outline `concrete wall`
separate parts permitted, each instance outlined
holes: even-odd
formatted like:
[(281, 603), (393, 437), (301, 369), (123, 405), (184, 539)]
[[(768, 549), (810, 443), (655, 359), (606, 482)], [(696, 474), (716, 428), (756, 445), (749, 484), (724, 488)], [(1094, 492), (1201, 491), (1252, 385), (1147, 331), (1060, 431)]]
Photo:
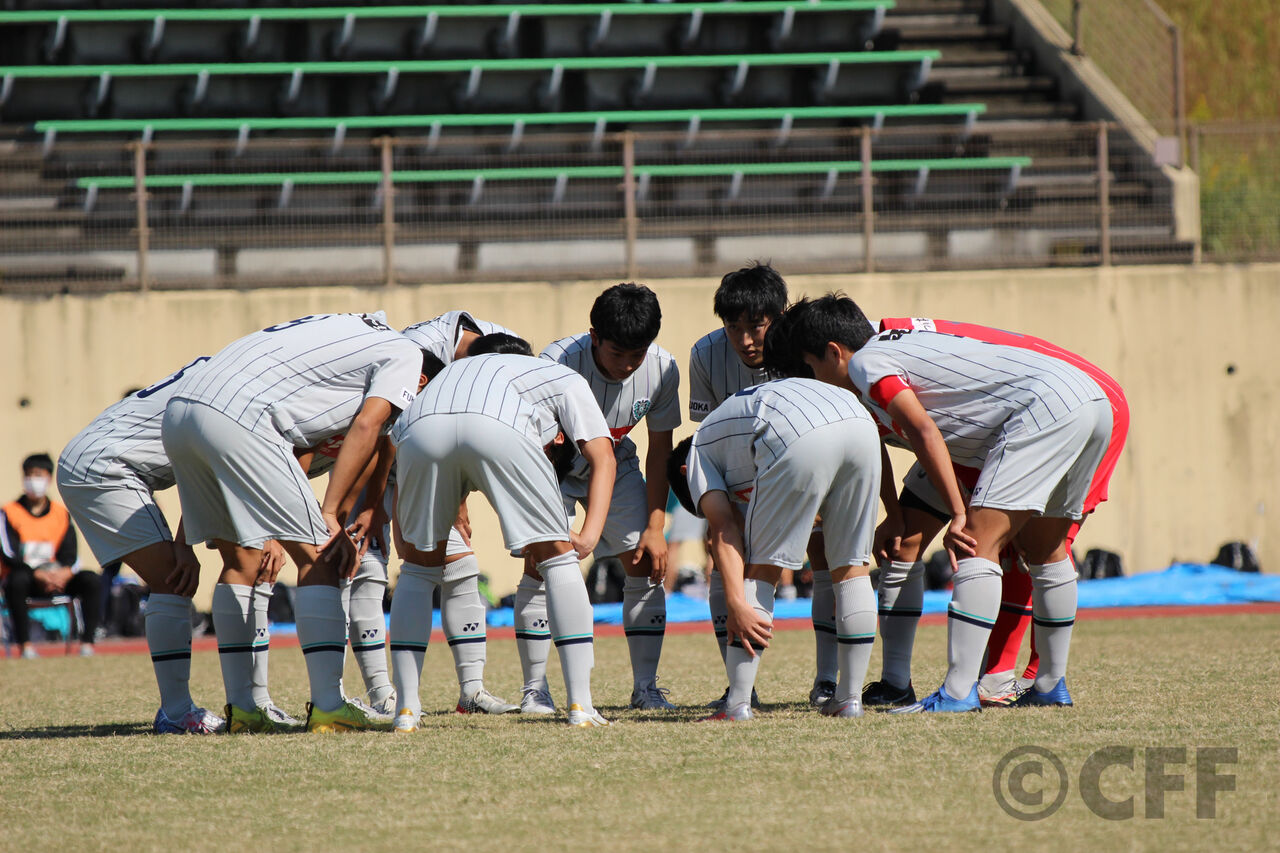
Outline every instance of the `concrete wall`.
[[(860, 302), (870, 317), (912, 315), (971, 321), (1039, 335), (1080, 353), (1112, 373), (1126, 389), (1133, 413), (1132, 432), (1112, 485), (1111, 498), (1083, 528), (1080, 547), (1102, 546), (1121, 552), (1130, 572), (1159, 569), (1178, 559), (1208, 560), (1224, 540), (1239, 539), (1254, 543), (1265, 568), (1280, 567), (1280, 538), (1269, 530), (1268, 509), (1280, 507), (1280, 373), (1280, 343), (1272, 325), (1280, 318), (1280, 265), (1022, 271), (793, 278), (793, 297), (841, 288)], [(586, 328), (590, 303), (607, 281), (535, 284), (399, 287), (392, 290), (339, 288), (0, 298), (0, 496), (19, 493), (19, 462), (26, 453), (44, 449), (54, 455), (91, 418), (131, 387), (150, 384), (199, 354), (212, 353), (236, 337), (280, 321), (314, 312), (386, 310), (392, 325), (404, 326), (457, 307), (525, 332), (535, 346)], [(710, 306), (715, 280), (651, 281), (662, 301), (665, 325), (658, 341), (685, 362), (691, 342), (716, 325)], [(514, 589), (519, 567), (503, 554), (493, 518), (481, 498), (472, 501), (482, 566), (502, 592)], [(207, 604), (216, 567), (209, 559), (199, 601)], [(173, 491), (160, 498), (173, 523), (179, 515)]]

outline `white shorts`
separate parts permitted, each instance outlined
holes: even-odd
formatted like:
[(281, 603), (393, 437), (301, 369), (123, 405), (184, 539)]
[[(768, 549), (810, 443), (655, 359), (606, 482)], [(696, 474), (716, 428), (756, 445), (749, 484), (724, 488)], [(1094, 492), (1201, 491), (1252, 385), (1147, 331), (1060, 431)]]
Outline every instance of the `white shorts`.
[[(645, 480), (640, 472), (638, 458), (632, 453), (618, 460), (617, 471), (608, 514), (602, 534), (593, 555), (598, 560), (631, 551), (638, 546), (641, 534), (648, 524), (648, 504)], [(572, 520), (577, 505), (587, 506), (588, 480), (571, 477), (564, 480), (560, 487), (566, 515)]]
[(72, 474), (59, 463), (57, 475), (59, 495), (69, 511), (77, 527), (100, 565), (107, 565), (150, 545), (173, 541), (170, 529), (148, 486), (138, 477), (124, 468), (117, 476), (97, 477), (91, 482)]
[(469, 413), (427, 415), (416, 422), (400, 441), (397, 457), (397, 521), (402, 537), (417, 549), (430, 552), (449, 539), (461, 500), (475, 490), (485, 494), (498, 516), (506, 547), (511, 551), (539, 541), (569, 541), (568, 528), (554, 472), (542, 448), (524, 434), (488, 416)]
[(328, 532), (312, 489), (294, 454), (292, 445), (277, 433), (253, 432), (210, 406), (176, 398), (167, 405), (162, 427), (162, 440), (174, 469), (184, 520), (184, 532), (188, 542), (223, 540), (249, 548), (259, 548), (269, 539), (317, 544), (327, 541)]
[(1104, 399), (1086, 403), (1043, 430), (1031, 433), (1019, 430), (1002, 435), (988, 455), (969, 501), (970, 506), (1015, 511), (1029, 510), (1048, 517), (1078, 520), (1083, 517), (1083, 504), (1089, 493), (1094, 475), (1109, 445), (1112, 425), (1111, 403)]
[(877, 517), (881, 469), (880, 440), (873, 422), (858, 419), (827, 424), (801, 436), (767, 469), (757, 474), (746, 513), (744, 529), (749, 564), (801, 569), (816, 516), (821, 515), (827, 563), (831, 568), (870, 564), (872, 543)]

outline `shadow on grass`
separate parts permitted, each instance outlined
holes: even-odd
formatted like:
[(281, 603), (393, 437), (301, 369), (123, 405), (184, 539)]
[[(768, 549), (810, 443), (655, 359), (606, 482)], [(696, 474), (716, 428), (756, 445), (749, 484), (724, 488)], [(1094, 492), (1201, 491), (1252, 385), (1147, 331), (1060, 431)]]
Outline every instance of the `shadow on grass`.
[(133, 722), (118, 722), (89, 725), (48, 726), (36, 728), (0, 730), (0, 741), (7, 740), (82, 738), (97, 738), (146, 735), (152, 734), (152, 728), (149, 724)]

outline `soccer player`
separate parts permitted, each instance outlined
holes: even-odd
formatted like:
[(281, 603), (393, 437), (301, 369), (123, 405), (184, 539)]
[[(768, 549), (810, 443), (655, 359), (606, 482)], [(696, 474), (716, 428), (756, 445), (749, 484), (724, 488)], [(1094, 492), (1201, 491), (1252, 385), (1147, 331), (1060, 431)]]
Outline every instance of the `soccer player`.
[[(161, 441), (161, 420), (175, 383), (184, 376), (195, 373), (208, 358), (201, 357), (159, 382), (130, 395), (106, 409), (68, 443), (59, 457), (57, 477), (60, 494), (100, 564), (121, 560), (134, 570), (150, 588), (145, 615), (145, 634), (160, 695), (160, 706), (153, 723), (154, 732), (206, 734), (224, 730), (224, 719), (194, 704), (189, 688), (192, 633), (190, 600), (198, 588), (200, 565), (192, 547), (185, 540), (181, 521), (175, 538), (154, 498), (154, 493), (174, 485), (173, 469)], [(268, 695), (262, 707), (274, 707)]]
[[(724, 707), (709, 720), (750, 720), (750, 700), (760, 655), (770, 639), (775, 587), (783, 570), (801, 567), (814, 517), (822, 516), (827, 533), (824, 544), (835, 590), (838, 682), (831, 699), (820, 707), (825, 716), (862, 717), (861, 690), (876, 631), (875, 597), (869, 578), (870, 551), (875, 524), (881, 467), (879, 435), (869, 415), (852, 394), (809, 378), (778, 379), (737, 393), (718, 406), (673, 456), (671, 482), (683, 504), (707, 517), (715, 562), (723, 577), (729, 646), (725, 662), (730, 684)], [(687, 475), (681, 478), (678, 466), (687, 447)], [(733, 502), (746, 503), (745, 518), (733, 508)]]
[[(885, 529), (877, 533), (877, 545), (888, 564), (882, 569), (880, 587), (880, 627), (883, 659), (881, 680), (869, 684), (862, 697), (865, 705), (909, 705), (916, 701), (909, 677), (912, 648), (923, 597), (923, 555), (932, 539), (949, 521), (945, 506), (917, 461), (904, 478), (899, 500), (902, 521), (886, 519)], [(1110, 442), (1092, 482), (1082, 508), (1086, 517), (1107, 498), (1108, 486), (1127, 435), (1130, 412), (1122, 389), (1116, 380), (1084, 358), (1040, 338), (969, 323), (923, 318), (884, 318), (877, 325), (881, 332), (891, 329), (916, 329), (941, 332), (1027, 349), (1065, 361), (1081, 369), (1099, 385), (1111, 403), (1113, 423)], [(1012, 704), (1035, 677), (1039, 663), (1033, 636), (1031, 660), (1020, 678), (1015, 677), (1014, 667), (1021, 642), (1032, 619), (1032, 586), (1029, 574), (1016, 568), (1016, 548), (1006, 548), (1002, 554), (1002, 596), (999, 614), (988, 642), (987, 661), (978, 685), (980, 700), (986, 707)], [(980, 472), (975, 469), (956, 467), (956, 476), (963, 488), (972, 489)], [(1068, 529), (1065, 546), (1069, 557), (1083, 518)]]
[[(485, 688), (483, 678), (487, 655), (487, 608), (479, 592), (479, 563), (470, 544), (471, 529), (464, 505), (458, 520), (459, 524), (450, 535), (443, 575), (440, 583), (442, 628), (454, 660), (459, 686), (459, 697), (456, 708), (459, 713), (503, 714), (518, 711), (519, 706), (506, 702)], [(498, 324), (476, 318), (467, 311), (454, 310), (427, 321), (406, 327), (401, 333), (437, 358), (446, 366), (470, 354), (472, 346), (483, 336), (502, 335), (522, 341), (514, 332)], [(381, 598), (375, 615), (372, 603), (366, 606), (369, 629), (382, 624)]]
[[(927, 331), (892, 330), (877, 335), (858, 307), (847, 298), (830, 295), (814, 301), (803, 300), (787, 311), (783, 336), (788, 353), (779, 360), (790, 372), (799, 358), (820, 380), (856, 391), (880, 423), (912, 448), (952, 516), (943, 538), (956, 570), (948, 623), (948, 673), (943, 685), (923, 700), (895, 711), (911, 713), (977, 710), (980, 706), (977, 683), (986, 642), (1000, 606), (1000, 550), (1014, 541), (1027, 560), (1036, 592), (1035, 623), (1043, 663), (1034, 686), (1018, 700), (1020, 704), (1071, 705), (1065, 674), (1076, 605), (1076, 573), (1065, 550), (1065, 537), (1072, 523), (1081, 519), (1084, 500), (1111, 438), (1111, 407), (1099, 385), (1075, 366), (1028, 350)], [(982, 469), (966, 506), (953, 464)], [(890, 518), (898, 513), (892, 482), (881, 491)]]
[[(423, 618), (444, 569), (448, 536), (462, 502), (471, 491), (482, 491), (497, 512), (507, 549), (521, 551), (545, 581), (550, 638), (556, 645), (565, 679), (570, 726), (591, 727), (609, 724), (592, 705), (590, 675), (594, 664), (592, 612), (578, 561), (595, 547), (605, 526), (615, 467), (609, 431), (584, 379), (564, 366), (524, 355), (485, 354), (455, 362), (436, 374), (392, 431), (397, 450), (396, 521), (406, 556), (391, 611), (393, 669), (400, 709), (395, 722), (396, 732), (416, 731), (421, 711), (418, 681), (431, 627)], [(581, 531), (571, 533), (549, 452), (555, 455), (559, 470), (567, 469), (575, 447), (590, 466), (588, 489), (591, 500)]]
[[(262, 547), (269, 540), (279, 540), (299, 571), (295, 619), (311, 685), (306, 727), (311, 731), (332, 732), (379, 727), (365, 711), (347, 701), (340, 690), (347, 634), (338, 581), (356, 570), (356, 549), (338, 517), (341, 506), (354, 499), (358, 479), (381, 444), (393, 418), (410, 404), (423, 381), (426, 353), (386, 324), (384, 314), (315, 314), (269, 327), (231, 343), (195, 373), (176, 380), (162, 423), (162, 441), (174, 468), (188, 540), (213, 542), (224, 562), (212, 606), (228, 703), (226, 717), (231, 731), (263, 731), (274, 726), (253, 704), (250, 650), (254, 633), (248, 603), (254, 582), (273, 581), (279, 565), (264, 565)], [(343, 434), (322, 503), (317, 503), (294, 453)], [(374, 477), (368, 485), (370, 505), (377, 505), (385, 482)]]
[[(680, 424), (678, 367), (672, 355), (654, 343), (660, 328), (661, 313), (656, 295), (645, 286), (625, 282), (602, 291), (590, 309), (590, 331), (552, 342), (540, 356), (567, 366), (585, 378), (605, 418), (616, 447), (617, 473), (607, 523), (594, 555), (596, 560), (617, 556), (625, 569), (623, 616), (633, 674), (632, 708), (655, 710), (673, 710), (665, 690), (657, 686), (657, 671), (665, 633), (666, 601), (663, 581), (667, 567), (667, 547), (663, 533), (668, 486), (666, 465), (672, 449), (672, 431)], [(545, 621), (545, 606), (538, 579), (528, 574), (522, 579), (517, 597), (517, 635), (526, 635), (519, 644), (525, 669), (525, 703), (537, 706), (542, 699), (535, 688), (547, 656), (547, 644), (536, 639), (539, 621)], [(592, 509), (581, 465), (562, 484), (566, 512), (572, 517), (576, 503)], [(642, 420), (647, 421), (648, 441), (644, 475), (640, 474), (635, 445), (626, 435)]]

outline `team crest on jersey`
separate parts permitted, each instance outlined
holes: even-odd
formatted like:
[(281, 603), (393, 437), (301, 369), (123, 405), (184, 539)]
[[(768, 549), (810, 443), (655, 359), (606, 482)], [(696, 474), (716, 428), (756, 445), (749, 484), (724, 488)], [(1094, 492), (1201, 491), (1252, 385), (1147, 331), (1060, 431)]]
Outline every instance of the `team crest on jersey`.
[(632, 416), (634, 421), (638, 421), (644, 417), (651, 409), (651, 400), (647, 398), (643, 398), (635, 401), (632, 407)]

